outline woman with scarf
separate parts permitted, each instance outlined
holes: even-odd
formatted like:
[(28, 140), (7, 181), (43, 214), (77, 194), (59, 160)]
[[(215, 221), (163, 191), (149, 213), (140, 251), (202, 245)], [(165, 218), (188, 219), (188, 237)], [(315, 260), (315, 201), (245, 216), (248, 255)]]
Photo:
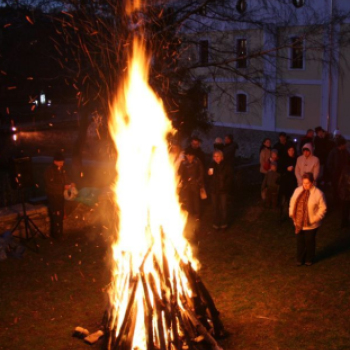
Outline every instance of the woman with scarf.
[(297, 237), (297, 266), (301, 266), (305, 263), (306, 266), (311, 266), (314, 262), (316, 243), (316, 233), (326, 212), (327, 208), (323, 192), (316, 187), (313, 173), (307, 172), (302, 177), (302, 185), (296, 188), (290, 200), (289, 215), (293, 220)]

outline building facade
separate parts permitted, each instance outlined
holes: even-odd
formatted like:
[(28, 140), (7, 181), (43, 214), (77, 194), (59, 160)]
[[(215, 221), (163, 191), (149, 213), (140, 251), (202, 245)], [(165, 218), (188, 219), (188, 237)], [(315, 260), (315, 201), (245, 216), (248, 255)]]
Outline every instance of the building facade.
[(227, 128), (234, 131), (243, 130), (277, 133), (282, 131), (295, 136), (305, 134), (306, 130), (321, 126), (330, 133), (338, 128), (346, 139), (350, 139), (350, 113), (348, 104), (350, 89), (350, 47), (348, 43), (350, 30), (350, 2), (338, 0), (320, 0), (316, 1), (302, 0), (267, 1), (263, 0), (232, 0), (218, 1), (215, 5), (202, 6), (200, 12), (190, 18), (182, 28), (181, 33), (186, 49), (182, 55), (182, 63), (193, 68), (194, 76), (201, 78), (207, 87), (206, 103), (209, 116), (215, 126), (221, 128)]

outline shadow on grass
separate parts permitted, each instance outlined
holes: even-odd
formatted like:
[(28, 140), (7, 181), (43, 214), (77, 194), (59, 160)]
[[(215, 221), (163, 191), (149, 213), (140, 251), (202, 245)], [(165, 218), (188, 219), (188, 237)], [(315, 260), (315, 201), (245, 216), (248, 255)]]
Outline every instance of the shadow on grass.
[(341, 237), (330, 244), (317, 253), (317, 261), (326, 260), (334, 256), (338, 255), (347, 251), (350, 250), (350, 237), (349, 232), (346, 232), (348, 236), (342, 237)]

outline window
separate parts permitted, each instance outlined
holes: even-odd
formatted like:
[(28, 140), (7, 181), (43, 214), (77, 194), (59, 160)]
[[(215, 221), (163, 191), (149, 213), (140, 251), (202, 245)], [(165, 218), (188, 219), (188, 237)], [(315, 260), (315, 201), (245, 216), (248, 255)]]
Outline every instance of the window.
[(236, 96), (236, 112), (243, 113), (247, 112), (247, 95), (243, 93), (238, 93)]
[(300, 8), (301, 7), (305, 4), (305, 1), (303, 0), (292, 0), (293, 4), (296, 8)]
[(236, 65), (237, 68), (246, 68), (247, 66), (247, 57), (246, 59), (247, 53), (247, 40), (245, 39), (238, 39), (237, 42), (237, 60), (238, 58)]
[(237, 11), (241, 14), (242, 14), (246, 11), (247, 7), (247, 3), (246, 0), (238, 0), (236, 6)]
[(201, 65), (205, 65), (208, 64), (209, 58), (209, 44), (208, 40), (203, 40), (199, 42), (199, 62)]
[(294, 117), (302, 117), (303, 112), (302, 107), (303, 101), (301, 97), (297, 96), (291, 96), (289, 99), (289, 116)]
[(303, 69), (304, 67), (304, 42), (302, 38), (298, 37), (295, 37), (291, 38), (291, 53), (290, 57), (291, 61), (290, 66), (291, 69)]
[(203, 16), (206, 16), (207, 14), (207, 5), (205, 4), (203, 5), (201, 5), (198, 11), (199, 14)]

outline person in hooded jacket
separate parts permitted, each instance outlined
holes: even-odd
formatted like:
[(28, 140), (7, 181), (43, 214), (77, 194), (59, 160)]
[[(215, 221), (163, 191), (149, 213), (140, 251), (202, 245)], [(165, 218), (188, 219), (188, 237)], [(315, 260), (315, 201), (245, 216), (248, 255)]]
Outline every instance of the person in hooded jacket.
[(319, 176), (320, 170), (320, 164), (319, 159), (315, 156), (313, 154), (313, 149), (311, 143), (307, 143), (303, 146), (302, 151), (302, 155), (297, 158), (297, 160), (295, 168), (295, 175), (297, 179), (298, 186), (302, 186), (302, 176), (306, 173), (312, 173), (315, 180), (316, 181), (317, 181)]

